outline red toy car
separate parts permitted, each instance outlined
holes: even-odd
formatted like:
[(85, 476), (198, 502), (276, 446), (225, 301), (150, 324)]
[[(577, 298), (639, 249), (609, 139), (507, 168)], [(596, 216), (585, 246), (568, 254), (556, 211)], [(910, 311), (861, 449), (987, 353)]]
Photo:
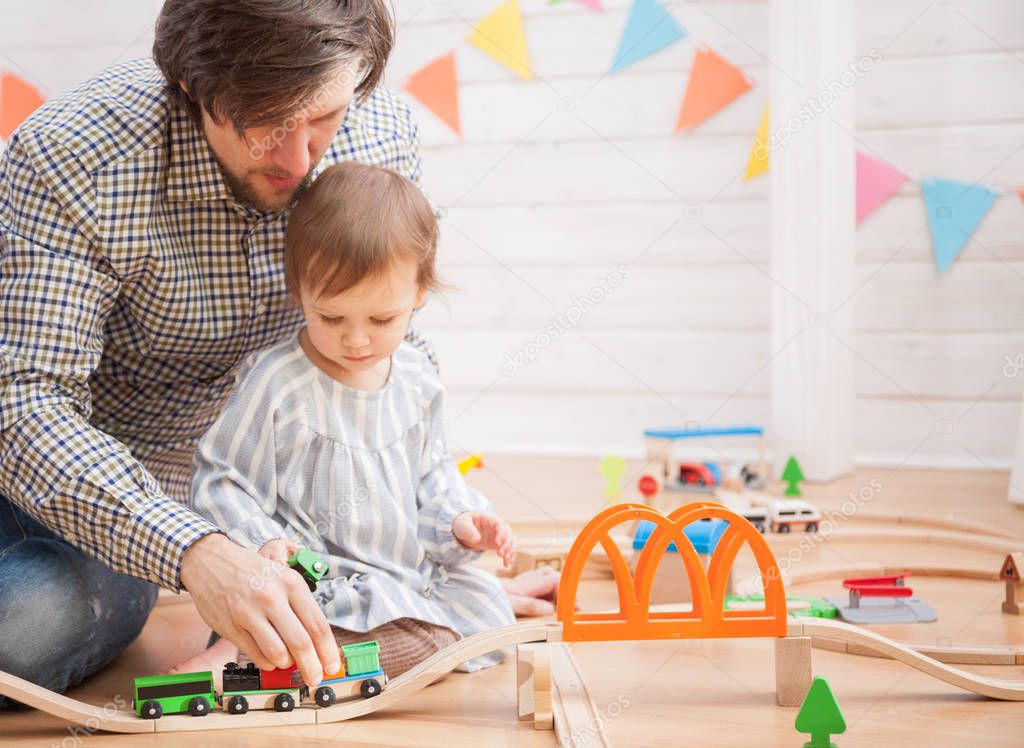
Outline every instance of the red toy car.
[(716, 485), (716, 481), (713, 474), (708, 467), (703, 464), (697, 463), (680, 463), (679, 468), (679, 482), (685, 485), (712, 486)]

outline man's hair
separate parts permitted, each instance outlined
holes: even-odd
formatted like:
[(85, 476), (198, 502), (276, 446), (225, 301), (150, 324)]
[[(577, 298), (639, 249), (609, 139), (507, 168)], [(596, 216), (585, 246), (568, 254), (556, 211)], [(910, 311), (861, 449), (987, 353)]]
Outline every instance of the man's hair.
[(381, 278), (398, 259), (413, 259), (417, 264), (417, 284), (428, 292), (446, 287), (438, 278), (434, 267), (439, 230), (436, 217), (421, 190), (407, 178), (391, 170), (354, 162), (344, 162), (327, 168), (303, 195), (290, 214), (285, 235), (284, 273), (286, 286), (296, 301), (303, 287), (316, 297), (334, 297), (352, 288), (366, 278)]
[[(156, 24), (153, 55), (175, 97), (199, 123), (201, 106), (218, 125), (229, 120), (240, 135), (246, 128), (280, 123), (313, 102), (318, 92), (337, 79), (342, 65), (362, 57), (361, 80), (355, 90), (357, 101), (363, 101), (379, 83), (394, 42), (394, 19), (386, 0), (165, 0)], [(178, 81), (183, 82), (188, 92), (182, 91)]]

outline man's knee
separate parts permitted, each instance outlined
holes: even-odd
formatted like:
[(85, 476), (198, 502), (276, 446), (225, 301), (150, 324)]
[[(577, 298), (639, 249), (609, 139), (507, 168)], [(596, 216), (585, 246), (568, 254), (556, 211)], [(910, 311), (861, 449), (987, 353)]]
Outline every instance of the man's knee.
[(61, 541), (29, 538), (7, 549), (0, 558), (0, 669), (57, 691), (62, 691), (111, 661), (138, 636), (156, 600), (157, 588), (148, 582), (116, 573)]

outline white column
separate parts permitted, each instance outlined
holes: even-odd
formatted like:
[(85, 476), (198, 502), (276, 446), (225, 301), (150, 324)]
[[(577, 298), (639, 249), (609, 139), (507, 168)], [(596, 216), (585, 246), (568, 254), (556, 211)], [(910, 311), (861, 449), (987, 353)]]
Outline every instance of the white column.
[(1012, 467), (1010, 478), (1009, 498), (1012, 503), (1024, 505), (1024, 404), (1022, 404), (1019, 426), (1017, 437), (1015, 455)]
[(770, 131), (777, 141), (770, 143), (772, 274), (773, 279), (772, 442), (776, 478), (790, 455), (795, 456), (809, 480), (829, 480), (853, 469), (854, 367), (853, 302), (842, 304), (856, 287), (854, 245), (855, 214), (854, 105), (857, 76), (854, 46), (854, 9), (852, 0), (771, 0), (771, 96)]

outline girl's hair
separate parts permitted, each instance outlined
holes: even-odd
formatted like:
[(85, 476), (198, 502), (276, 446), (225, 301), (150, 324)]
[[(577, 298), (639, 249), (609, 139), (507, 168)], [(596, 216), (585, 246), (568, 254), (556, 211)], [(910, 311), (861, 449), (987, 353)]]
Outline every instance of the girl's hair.
[(344, 162), (325, 169), (300, 199), (289, 216), (285, 239), (284, 275), (287, 289), (297, 301), (302, 287), (318, 296), (335, 296), (349, 290), (366, 278), (383, 276), (398, 258), (414, 259), (418, 265), (417, 280), (420, 288), (433, 292), (443, 287), (434, 270), (438, 232), (437, 220), (427, 199), (414, 183), (394, 171), (353, 162)]

